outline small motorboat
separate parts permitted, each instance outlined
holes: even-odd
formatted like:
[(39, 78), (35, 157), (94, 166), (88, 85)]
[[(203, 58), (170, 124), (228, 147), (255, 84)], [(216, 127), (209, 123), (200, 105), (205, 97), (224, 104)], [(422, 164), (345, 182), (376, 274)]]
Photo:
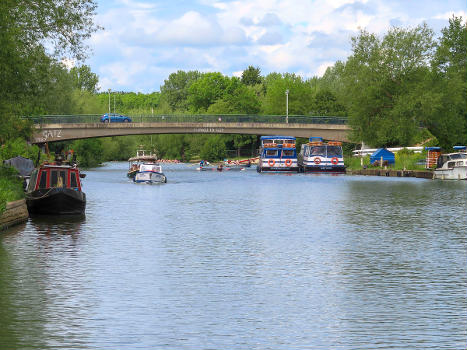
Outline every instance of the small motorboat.
[(56, 157), (55, 162), (51, 163), (46, 162), (32, 171), (29, 183), (26, 189), (26, 202), (30, 215), (84, 215), (86, 203), (86, 196), (82, 189), (82, 185), (80, 179), (85, 177), (85, 174), (81, 174), (76, 163), (64, 162), (61, 157)]
[(454, 149), (458, 151), (458, 152), (440, 155), (437, 161), (437, 167), (434, 171), (433, 178), (435, 179), (450, 180), (467, 180), (467, 157), (466, 146), (454, 146)]
[(136, 151), (136, 156), (128, 159), (129, 164), (129, 168), (127, 174), (128, 178), (134, 178), (137, 172), (139, 171), (140, 165), (146, 162), (149, 163), (156, 163), (157, 161), (157, 155), (149, 152), (145, 150), (140, 149)]
[(167, 183), (167, 178), (162, 171), (162, 166), (157, 163), (141, 163), (139, 168), (134, 177), (133, 181), (136, 183), (145, 183), (149, 184), (158, 183)]

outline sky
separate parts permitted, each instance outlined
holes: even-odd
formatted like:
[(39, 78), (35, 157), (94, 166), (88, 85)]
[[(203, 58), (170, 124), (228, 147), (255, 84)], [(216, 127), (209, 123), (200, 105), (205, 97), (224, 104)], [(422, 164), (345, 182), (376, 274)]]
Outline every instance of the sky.
[(85, 62), (99, 77), (100, 91), (130, 91), (147, 93), (158, 91), (170, 74), (182, 70), (197, 70), (203, 72), (220, 72), (227, 76), (241, 76), (242, 71), (249, 66), (259, 67), (263, 76), (273, 72), (298, 74), (304, 78), (323, 75), (327, 67), (331, 66), (338, 60), (345, 61), (351, 54), (351, 37), (357, 35), (363, 29), (382, 36), (393, 26), (412, 28), (425, 22), (437, 33), (448, 24), (448, 19), (454, 15), (467, 18), (465, 0), (227, 0), (97, 0), (98, 7), (95, 23), (105, 28), (92, 35), (88, 43), (91, 50), (89, 59)]

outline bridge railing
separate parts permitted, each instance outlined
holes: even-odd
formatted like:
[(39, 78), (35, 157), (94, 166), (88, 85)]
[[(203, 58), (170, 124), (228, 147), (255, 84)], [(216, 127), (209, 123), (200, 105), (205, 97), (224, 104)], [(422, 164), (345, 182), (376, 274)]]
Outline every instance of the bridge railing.
[[(133, 123), (200, 123), (212, 123), (216, 122), (235, 123), (280, 123), (285, 124), (288, 118), (288, 123), (313, 124), (347, 124), (347, 117), (319, 116), (289, 115), (287, 119), (284, 115), (175, 115), (165, 114), (163, 115), (128, 115), (132, 120)], [(41, 115), (43, 116), (24, 117), (31, 120), (36, 124), (53, 124), (76, 123), (100, 123), (100, 115)]]

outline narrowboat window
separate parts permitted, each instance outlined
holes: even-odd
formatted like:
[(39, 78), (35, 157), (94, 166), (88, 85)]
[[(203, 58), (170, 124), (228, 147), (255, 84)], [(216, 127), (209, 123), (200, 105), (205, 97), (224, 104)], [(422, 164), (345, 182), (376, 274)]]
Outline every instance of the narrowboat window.
[(59, 172), (58, 187), (67, 187), (67, 172), (65, 171), (61, 171)]
[(58, 176), (57, 171), (51, 171), (51, 174), (50, 187), (57, 187)]
[(294, 156), (294, 151), (292, 150), (283, 150), (283, 156)]
[(70, 186), (71, 188), (75, 188), (78, 187), (77, 182), (76, 174), (75, 172), (71, 172), (70, 175)]
[(273, 140), (265, 139), (264, 141), (263, 139), (263, 144), (272, 143), (273, 143)]
[(40, 176), (39, 187), (41, 189), (43, 189), (47, 188), (47, 171), (42, 171)]
[(276, 156), (278, 155), (278, 151), (276, 150), (266, 150), (266, 156)]
[(454, 167), (456, 162), (454, 161), (452, 162), (448, 162), (447, 166), (449, 167), (447, 168), (453, 168)]
[(342, 150), (340, 146), (327, 146), (327, 156), (330, 157), (338, 157), (342, 155)]

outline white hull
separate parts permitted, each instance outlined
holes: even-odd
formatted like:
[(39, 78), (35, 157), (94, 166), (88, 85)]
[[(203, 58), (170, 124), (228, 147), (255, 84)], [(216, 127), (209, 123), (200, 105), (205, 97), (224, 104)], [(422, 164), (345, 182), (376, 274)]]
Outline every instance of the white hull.
[(147, 184), (156, 183), (166, 183), (167, 181), (166, 177), (165, 175), (161, 173), (151, 172), (139, 172), (135, 175), (134, 182), (137, 183), (149, 183)]
[(467, 166), (455, 166), (455, 167), (447, 169), (438, 169), (434, 170), (434, 178), (436, 179), (449, 180), (467, 180)]

